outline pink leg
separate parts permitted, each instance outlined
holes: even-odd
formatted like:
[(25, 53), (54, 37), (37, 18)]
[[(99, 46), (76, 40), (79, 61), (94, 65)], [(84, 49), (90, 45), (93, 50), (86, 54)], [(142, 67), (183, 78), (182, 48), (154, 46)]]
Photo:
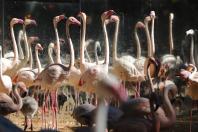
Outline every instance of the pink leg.
[(47, 127), (46, 118), (46, 114), (48, 106), (48, 93), (44, 93), (43, 103), (42, 108), (42, 127), (43, 129), (43, 125), (45, 129)]
[(58, 103), (57, 98), (57, 90), (53, 91), (51, 91), (51, 96), (52, 102), (51, 106), (52, 110), (52, 124), (53, 128), (57, 129), (57, 107)]
[(136, 91), (135, 96), (136, 98), (140, 97), (140, 82), (137, 82), (136, 87)]

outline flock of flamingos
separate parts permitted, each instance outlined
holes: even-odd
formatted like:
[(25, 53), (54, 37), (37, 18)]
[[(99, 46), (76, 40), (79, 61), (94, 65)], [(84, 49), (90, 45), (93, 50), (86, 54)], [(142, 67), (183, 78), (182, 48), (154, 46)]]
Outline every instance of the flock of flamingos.
[[(38, 109), (38, 98), (32, 96), (28, 96), (28, 88), (32, 86), (40, 87), (39, 91), (43, 93), (42, 118), (42, 129), (48, 130), (47, 125), (46, 112), (49, 107), (52, 112), (51, 119), (52, 123), (49, 129), (58, 130), (57, 123), (57, 107), (58, 103), (57, 96), (57, 90), (64, 85), (71, 85), (75, 90), (85, 92), (89, 94), (96, 94), (96, 107), (92, 104), (86, 103), (78, 106), (74, 109), (73, 116), (79, 123), (92, 127), (92, 131), (101, 132), (107, 131), (120, 132), (158, 132), (164, 129), (169, 129), (173, 127), (176, 122), (176, 115), (175, 108), (171, 101), (180, 93), (177, 92), (179, 88), (174, 82), (175, 78), (180, 78), (186, 85), (186, 95), (193, 100), (198, 100), (198, 74), (193, 55), (193, 40), (194, 30), (187, 30), (186, 35), (191, 37), (190, 63), (182, 61), (179, 56), (173, 54), (174, 47), (173, 43), (172, 26), (174, 14), (170, 12), (169, 21), (169, 42), (170, 50), (167, 54), (160, 56), (155, 56), (154, 22), (156, 17), (154, 11), (151, 11), (149, 15), (144, 18), (143, 22), (139, 21), (135, 24), (134, 35), (136, 41), (137, 51), (137, 56), (126, 55), (118, 57), (117, 52), (117, 41), (118, 37), (120, 20), (118, 15), (112, 9), (101, 13), (101, 18), (104, 37), (104, 60), (98, 60), (97, 51), (95, 48), (96, 57), (95, 61), (87, 61), (86, 56), (86, 23), (87, 15), (82, 11), (78, 15), (81, 21), (74, 17), (65, 17), (64, 15), (54, 16), (53, 22), (56, 38), (56, 43), (49, 43), (48, 50), (49, 63), (43, 68), (39, 59), (39, 52), (43, 50), (42, 44), (36, 43), (35, 50), (36, 67), (33, 66), (31, 43), (39, 39), (36, 37), (28, 37), (26, 33), (26, 27), (32, 25), (36, 25), (36, 21), (31, 19), (24, 19), (13, 18), (10, 22), (10, 30), (13, 46), (13, 56), (11, 57), (6, 53), (2, 58), (2, 49), (0, 46), (0, 114), (4, 116), (21, 110), (25, 117), (25, 130), (30, 127), (33, 131), (32, 117), (33, 118)], [(59, 22), (66, 19), (66, 39), (70, 49), (70, 60), (69, 64), (63, 64), (61, 60), (60, 40), (57, 27)], [(80, 39), (80, 60), (75, 60), (75, 56), (74, 49), (70, 32), (73, 26), (80, 26), (82, 31)], [(141, 49), (140, 40), (138, 34), (139, 29), (145, 33), (147, 41), (147, 57), (141, 56)], [(112, 61), (109, 57), (110, 52), (107, 25), (115, 23), (114, 37), (112, 43)], [(21, 45), (17, 44), (14, 33), (14, 27), (20, 24), (24, 25), (20, 33), (21, 38), (24, 42), (24, 54)], [(135, 93), (133, 97), (128, 97), (128, 88), (125, 88), (125, 82), (132, 82), (136, 87), (134, 89)], [(0, 130), (5, 131), (23, 131), (16, 127), (6, 127), (1, 122)], [(54, 60), (52, 53), (54, 50), (56, 55)], [(7, 122), (9, 126), (13, 126), (12, 122)], [(191, 130), (192, 119), (190, 119), (190, 132)], [(80, 61), (79, 67), (75, 64)], [(142, 93), (142, 89), (148, 92)], [(115, 105), (111, 105), (113, 101)]]

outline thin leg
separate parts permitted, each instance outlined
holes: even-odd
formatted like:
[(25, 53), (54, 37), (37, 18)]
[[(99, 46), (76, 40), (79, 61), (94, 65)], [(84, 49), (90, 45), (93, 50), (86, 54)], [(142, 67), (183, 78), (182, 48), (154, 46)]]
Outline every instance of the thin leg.
[(24, 129), (25, 132), (27, 128), (27, 116), (25, 116)]
[(137, 82), (136, 87), (136, 94), (135, 92), (136, 95), (135, 96), (136, 98), (140, 97), (140, 82)]
[(31, 131), (33, 131), (33, 126), (32, 119), (29, 121), (31, 122), (31, 126), (30, 127)]
[[(46, 97), (45, 99), (45, 94), (44, 92), (43, 100), (42, 109), (41, 114), (42, 112), (42, 127), (43, 129), (44, 124), (45, 120), (44, 122), (45, 118), (45, 103)], [(46, 127), (47, 126), (44, 127), (45, 129)]]
[(51, 91), (52, 107), (51, 105), (52, 111), (52, 128), (58, 129), (57, 128), (57, 123), (58, 125), (57, 120), (57, 103), (58, 105), (57, 96), (57, 90), (53, 91)]

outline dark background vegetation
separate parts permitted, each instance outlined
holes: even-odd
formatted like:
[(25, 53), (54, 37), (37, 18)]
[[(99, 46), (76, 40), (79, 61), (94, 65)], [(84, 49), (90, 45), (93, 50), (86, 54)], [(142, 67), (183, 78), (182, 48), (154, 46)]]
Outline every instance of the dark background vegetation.
[[(195, 29), (198, 25), (198, 21), (197, 17), (198, 13), (198, 4), (196, 4), (196, 0), (34, 0), (36, 1), (28, 0), (1, 0), (0, 9), (0, 42), (5, 44), (4, 40), (10, 40), (9, 23), (12, 17), (23, 18), (28, 17), (36, 20), (39, 26), (35, 27), (31, 27), (28, 31), (28, 35), (37, 35), (40, 37), (40, 41), (46, 48), (49, 43), (55, 39), (54, 31), (53, 27), (52, 22), (53, 17), (57, 15), (64, 14), (67, 16), (76, 16), (79, 11), (84, 11), (88, 16), (87, 29), (87, 39), (91, 38), (95, 40), (100, 40), (103, 44), (103, 37), (100, 16), (102, 12), (108, 9), (112, 9), (116, 11), (120, 17), (120, 22), (119, 43), (118, 45), (120, 53), (128, 51), (129, 53), (134, 55), (136, 46), (135, 44), (133, 32), (134, 26), (137, 21), (143, 21), (145, 16), (149, 15), (150, 11), (153, 10), (155, 11), (157, 17), (155, 23), (155, 40), (158, 54), (168, 53), (169, 46), (167, 45), (168, 41), (168, 21), (169, 13), (172, 12), (175, 14), (173, 25), (174, 41), (177, 52), (180, 52), (181, 46), (181, 42), (184, 38), (185, 34), (185, 31), (191, 28)], [(71, 32), (75, 49), (77, 56), (79, 53), (79, 42), (80, 28), (76, 27), (72, 27)], [(61, 22), (59, 26), (60, 37), (65, 37), (65, 22)], [(144, 51), (148, 48), (145, 45), (145, 36), (143, 32), (140, 35), (142, 39), (142, 44)], [(111, 43), (114, 26), (110, 25), (108, 30), (109, 30), (110, 41)], [(16, 25), (16, 36), (18, 31), (21, 27)], [(63, 46), (62, 50), (66, 50), (65, 46)], [(146, 51), (142, 53), (146, 56)]]

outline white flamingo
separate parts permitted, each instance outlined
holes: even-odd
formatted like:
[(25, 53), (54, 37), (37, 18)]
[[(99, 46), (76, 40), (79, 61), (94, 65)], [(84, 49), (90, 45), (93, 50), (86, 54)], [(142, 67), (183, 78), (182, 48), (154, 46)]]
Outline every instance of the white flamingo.
[[(45, 91), (45, 94), (48, 90), (51, 93), (52, 103), (51, 103), (53, 115), (52, 116), (52, 126), (55, 128), (57, 128), (57, 119), (56, 115), (57, 109), (56, 111), (57, 105), (57, 90), (60, 86), (64, 84), (64, 82), (67, 82), (68, 78), (68, 77), (70, 74), (71, 67), (71, 63), (70, 61), (69, 66), (66, 66), (62, 64), (56, 63), (49, 65), (39, 74), (35, 81), (35, 83), (41, 85), (41, 89)], [(75, 24), (79, 25), (81, 23), (78, 20), (73, 17), (67, 18), (68, 24)], [(44, 105), (43, 107), (45, 107), (45, 102)], [(46, 128), (46, 124), (45, 122), (45, 126)], [(70, 49), (71, 51), (71, 46)]]
[(2, 58), (2, 73), (5, 74), (6, 74), (12, 71), (12, 70), (18, 63), (18, 50), (15, 37), (14, 32), (14, 28), (13, 30), (14, 25), (18, 24), (22, 24), (25, 22), (21, 19), (13, 18), (12, 19), (10, 22), (10, 30), (12, 39), (14, 52), (14, 57), (12, 62), (11, 60), (4, 58)]
[(6, 75), (3, 75), (2, 70), (2, 48), (0, 45), (0, 91), (1, 93), (5, 93), (9, 95), (10, 91), (11, 93), (12, 87), (12, 81), (10, 77)]

